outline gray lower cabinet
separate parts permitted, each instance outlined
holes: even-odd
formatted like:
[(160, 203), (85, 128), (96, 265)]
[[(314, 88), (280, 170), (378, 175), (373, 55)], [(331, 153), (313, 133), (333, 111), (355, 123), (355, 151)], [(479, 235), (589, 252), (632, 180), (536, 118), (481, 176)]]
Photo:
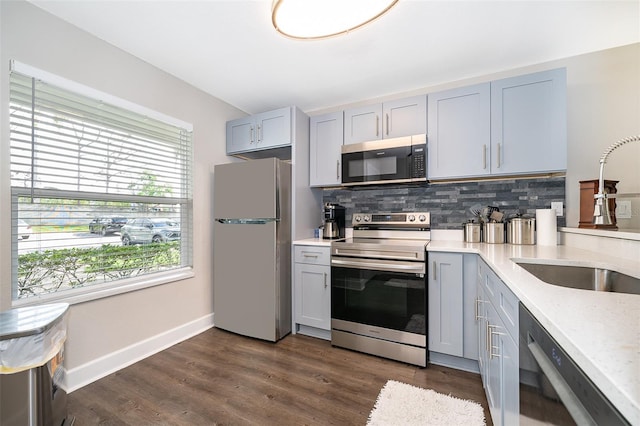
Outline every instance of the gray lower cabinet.
[(480, 258), (478, 262), (478, 275), (476, 307), (475, 307), (478, 336), (479, 367), (492, 419), (494, 426), (519, 424), (519, 361), (518, 328), (518, 300), (506, 286)]
[[(468, 364), (475, 365), (478, 356), (477, 337), (477, 329), (475, 324), (474, 307), (476, 295), (477, 255), (473, 254), (438, 252), (429, 252), (428, 305), (429, 326), (428, 333), (428, 345), (431, 362), (466, 369), (476, 370), (474, 366), (470, 368)], [(474, 363), (466, 362), (470, 360)]]
[(331, 318), (331, 311), (330, 306), (331, 302), (330, 247), (307, 245), (294, 245), (294, 256), (294, 330), (299, 333), (330, 340)]

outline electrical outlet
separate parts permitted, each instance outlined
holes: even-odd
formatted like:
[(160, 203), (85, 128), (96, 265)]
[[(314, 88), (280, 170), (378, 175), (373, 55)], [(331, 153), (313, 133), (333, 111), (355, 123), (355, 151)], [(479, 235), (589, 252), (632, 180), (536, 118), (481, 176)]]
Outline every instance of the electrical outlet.
[(616, 203), (616, 207), (615, 214), (617, 219), (630, 219), (632, 216), (631, 205), (631, 201), (617, 201)]
[(551, 209), (555, 209), (556, 211), (556, 216), (563, 216), (563, 203), (561, 202), (551, 202)]

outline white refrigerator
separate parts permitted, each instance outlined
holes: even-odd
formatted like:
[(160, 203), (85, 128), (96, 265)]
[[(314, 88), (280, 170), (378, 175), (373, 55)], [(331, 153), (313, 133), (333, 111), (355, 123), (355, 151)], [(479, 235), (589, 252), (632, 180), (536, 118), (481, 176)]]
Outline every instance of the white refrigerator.
[(242, 162), (218, 165), (214, 169), (213, 285), (214, 309), (214, 326), (238, 334), (274, 342), (291, 332), (291, 242), (290, 218), (291, 182), (291, 165), (275, 158), (267, 158)]

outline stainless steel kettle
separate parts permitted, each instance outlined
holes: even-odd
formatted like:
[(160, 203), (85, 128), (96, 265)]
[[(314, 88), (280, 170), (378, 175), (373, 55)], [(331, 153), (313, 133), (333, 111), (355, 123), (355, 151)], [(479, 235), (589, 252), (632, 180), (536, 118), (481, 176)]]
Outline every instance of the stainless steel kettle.
[(324, 224), (323, 233), (323, 239), (336, 239), (340, 237), (339, 227), (337, 221), (332, 219), (327, 219)]

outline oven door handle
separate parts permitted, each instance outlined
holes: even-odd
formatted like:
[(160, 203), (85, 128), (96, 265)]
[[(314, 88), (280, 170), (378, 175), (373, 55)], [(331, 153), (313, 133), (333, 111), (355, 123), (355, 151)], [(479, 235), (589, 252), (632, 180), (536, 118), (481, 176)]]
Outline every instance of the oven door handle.
[(413, 252), (388, 251), (376, 250), (345, 249), (342, 248), (333, 248), (333, 255), (364, 258), (369, 259), (373, 257), (377, 259), (384, 259), (404, 261), (424, 261), (424, 252), (417, 251)]
[(374, 261), (355, 259), (341, 259), (331, 258), (331, 265), (335, 266), (360, 269), (407, 273), (424, 274), (426, 269), (424, 262), (388, 262), (382, 261), (378, 262)]
[(537, 342), (532, 339), (528, 346), (530, 352), (538, 364), (540, 368), (549, 380), (560, 399), (577, 424), (584, 425), (594, 425), (596, 424), (585, 408), (566, 382), (558, 372)]

